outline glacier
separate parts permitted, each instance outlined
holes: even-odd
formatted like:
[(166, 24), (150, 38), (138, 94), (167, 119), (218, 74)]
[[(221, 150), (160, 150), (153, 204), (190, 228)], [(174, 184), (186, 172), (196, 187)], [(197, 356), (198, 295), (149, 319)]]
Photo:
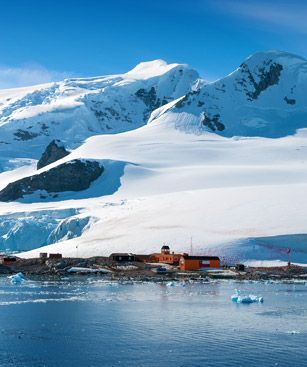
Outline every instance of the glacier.
[(17, 252), (31, 250), (54, 243), (81, 236), (83, 232), (87, 229), (89, 225), (95, 221), (94, 217), (84, 215), (76, 208), (72, 209), (52, 210), (42, 210), (26, 212), (19, 212), (1, 216), (0, 229), (0, 252)]

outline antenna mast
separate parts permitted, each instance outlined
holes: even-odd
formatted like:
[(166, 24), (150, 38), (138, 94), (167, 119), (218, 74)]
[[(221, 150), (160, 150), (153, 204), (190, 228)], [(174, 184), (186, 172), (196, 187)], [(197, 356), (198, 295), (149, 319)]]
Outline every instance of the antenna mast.
[(193, 255), (193, 238), (191, 235), (190, 240), (190, 255)]

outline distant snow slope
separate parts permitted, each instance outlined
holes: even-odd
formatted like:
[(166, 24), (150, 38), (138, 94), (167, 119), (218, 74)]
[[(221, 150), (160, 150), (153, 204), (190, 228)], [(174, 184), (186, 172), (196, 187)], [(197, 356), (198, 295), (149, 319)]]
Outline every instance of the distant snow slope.
[[(216, 98), (216, 104), (222, 117), (229, 111), (229, 123), (223, 131), (215, 131), (201, 122), (198, 112), (205, 118), (207, 111), (202, 109), (206, 106), (213, 108), (213, 97), (205, 96), (205, 91), (216, 90), (216, 83), (205, 84), (200, 80), (186, 97), (180, 98), (154, 111), (148, 124), (139, 128), (116, 134), (104, 134), (91, 137), (68, 156), (36, 172), (42, 172), (72, 159), (92, 159), (104, 162), (106, 172), (87, 190), (76, 193), (60, 193), (56, 199), (37, 193), (13, 203), (0, 203), (0, 215), (7, 225), (0, 227), (1, 249), (17, 248), (18, 241), (23, 242), (23, 249), (33, 249), (33, 238), (26, 237), (27, 222), (25, 213), (29, 212), (29, 229), (37, 239), (37, 246), (46, 245), (43, 250), (49, 252), (60, 252), (67, 256), (107, 255), (116, 251), (129, 251), (139, 253), (158, 251), (163, 243), (167, 243), (176, 251), (190, 251), (191, 236), (194, 254), (217, 254), (231, 262), (242, 261), (261, 261), (289, 260), (288, 248), (292, 248), (291, 261), (307, 264), (307, 229), (306, 225), (307, 205), (307, 125), (295, 118), (299, 109), (303, 115), (304, 68), (305, 61), (290, 55), (272, 52), (267, 54), (259, 54), (247, 60), (254, 82), (245, 85), (240, 92), (225, 88), (235, 94), (223, 99), (224, 105)], [(35, 166), (31, 160), (26, 167), (0, 174), (7, 182), (36, 173)], [(296, 75), (297, 88), (291, 98), (297, 100), (294, 105), (278, 98), (285, 94), (289, 97), (284, 73)], [(273, 75), (257, 78), (258, 72), (267, 75), (265, 70), (271, 70), (272, 61), (265, 61), (267, 69), (263, 69), (263, 61), (274, 57), (274, 64), (281, 64), (278, 86)], [(242, 125), (242, 119), (258, 119), (260, 111), (266, 114), (267, 132), (257, 125)], [(140, 68), (147, 73), (137, 75), (143, 80), (154, 73), (159, 61), (152, 65), (140, 66), (130, 72), (135, 78)], [(225, 79), (234, 81), (244, 72), (239, 69)], [(39, 225), (44, 229), (50, 217), (50, 232), (43, 231), (39, 237)], [(37, 255), (42, 249), (36, 249), (21, 255), (27, 257)], [(20, 231), (15, 221), (20, 215), (21, 220)], [(255, 131), (263, 132), (264, 137), (256, 137)], [(237, 124), (235, 123), (233, 110), (237, 112)], [(218, 126), (220, 119), (211, 122)], [(5, 231), (11, 225), (12, 231)], [(233, 101), (229, 106), (225, 101)], [(293, 106), (297, 106), (297, 110), (292, 111)]]

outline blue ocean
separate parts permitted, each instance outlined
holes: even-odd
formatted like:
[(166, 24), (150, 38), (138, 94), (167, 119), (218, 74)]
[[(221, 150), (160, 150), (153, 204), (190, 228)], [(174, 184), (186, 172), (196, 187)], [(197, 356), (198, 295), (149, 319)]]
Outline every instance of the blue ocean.
[[(73, 277), (55, 281), (29, 280), (13, 286), (5, 276), (0, 281), (0, 366), (30, 366), (92, 366), (175, 367), (252, 366), (307, 367), (307, 284), (302, 283), (246, 282), (222, 281), (182, 283), (121, 283), (105, 281), (101, 278)], [(236, 304), (230, 299), (235, 289), (240, 289), (242, 294), (255, 294), (263, 297), (264, 303)]]

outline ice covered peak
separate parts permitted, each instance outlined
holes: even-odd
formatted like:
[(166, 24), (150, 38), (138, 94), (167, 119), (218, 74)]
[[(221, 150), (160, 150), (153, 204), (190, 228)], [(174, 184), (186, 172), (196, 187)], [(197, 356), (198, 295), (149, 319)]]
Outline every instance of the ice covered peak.
[(173, 63), (174, 64), (169, 64), (165, 61), (161, 59), (146, 62), (142, 62), (137, 65), (131, 70), (123, 75), (128, 78), (135, 79), (147, 79), (162, 75), (166, 73), (175, 68), (178, 68), (182, 70), (187, 68), (187, 65), (183, 64), (179, 64)]
[(302, 57), (287, 52), (276, 50), (269, 51), (263, 52), (258, 52), (250, 56), (244, 61), (242, 65), (247, 65), (251, 69), (262, 67), (263, 65), (267, 65), (273, 63), (277, 63), (285, 67), (300, 65), (306, 63), (306, 60)]
[(278, 51), (268, 51), (266, 52), (259, 52), (249, 57), (233, 72), (226, 77), (211, 83), (200, 85), (197, 89), (192, 88), (190, 92), (173, 104), (168, 104), (161, 109), (152, 113), (152, 119), (156, 124), (167, 121), (178, 129), (190, 132), (208, 131), (215, 132), (225, 136), (251, 136), (280, 137), (294, 134), (298, 129), (306, 128), (307, 61), (303, 58), (286, 52)]

